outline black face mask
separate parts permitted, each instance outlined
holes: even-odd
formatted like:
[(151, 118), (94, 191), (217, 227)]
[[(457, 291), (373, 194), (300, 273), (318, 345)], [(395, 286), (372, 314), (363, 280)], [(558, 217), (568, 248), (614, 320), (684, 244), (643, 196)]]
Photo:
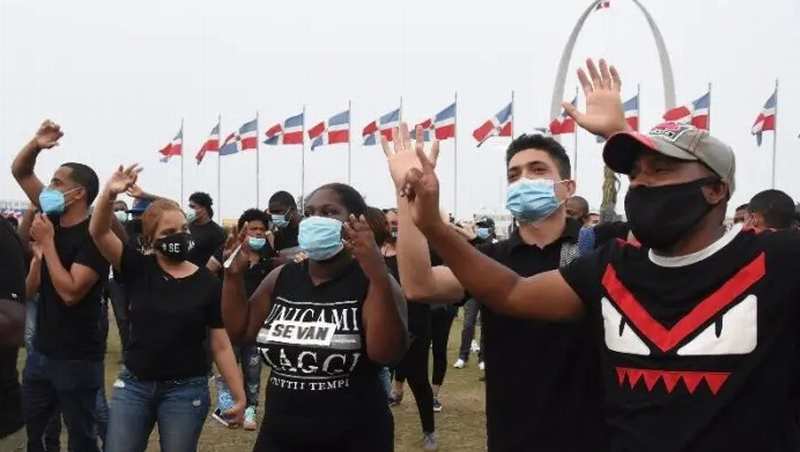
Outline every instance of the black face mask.
[(628, 189), (625, 200), (625, 209), (628, 222), (635, 237), (643, 246), (658, 250), (669, 249), (705, 216), (714, 206), (706, 201), (701, 188), (712, 183), (720, 182), (718, 178), (709, 177), (686, 183), (654, 187), (641, 186)]
[(159, 239), (154, 242), (154, 248), (159, 251), (162, 255), (170, 260), (177, 262), (185, 261), (187, 259), (189, 251), (194, 247), (194, 243), (189, 233), (183, 232), (172, 234)]

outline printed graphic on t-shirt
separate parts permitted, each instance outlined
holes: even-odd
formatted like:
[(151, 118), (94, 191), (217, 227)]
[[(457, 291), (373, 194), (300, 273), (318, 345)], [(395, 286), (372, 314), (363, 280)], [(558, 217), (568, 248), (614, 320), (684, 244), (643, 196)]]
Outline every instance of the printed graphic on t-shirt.
[(360, 324), (360, 303), (356, 300), (323, 303), (294, 301), (278, 296), (275, 304), (258, 335), (257, 342), (262, 357), (272, 369), (270, 383), (282, 389), (304, 391), (327, 391), (344, 389), (350, 387), (350, 374), (356, 367), (361, 357), (362, 342)]
[[(608, 297), (602, 298), (601, 303), (605, 344), (608, 349), (617, 353), (642, 356), (651, 356), (657, 353), (679, 357), (696, 356), (747, 355), (753, 352), (757, 345), (757, 323), (758, 297), (746, 292), (766, 274), (765, 257), (763, 252), (698, 304), (669, 329), (655, 319), (618, 277), (612, 265), (607, 266), (602, 282)], [(667, 392), (671, 393), (679, 382), (683, 382), (690, 394), (694, 393), (701, 381), (705, 381), (712, 394), (716, 395), (732, 373), (717, 370), (659, 369), (634, 368), (617, 366), (616, 371), (619, 385), (633, 390), (642, 379), (646, 389), (651, 392), (659, 381), (663, 381)], [(670, 363), (665, 359), (658, 359), (662, 363)]]

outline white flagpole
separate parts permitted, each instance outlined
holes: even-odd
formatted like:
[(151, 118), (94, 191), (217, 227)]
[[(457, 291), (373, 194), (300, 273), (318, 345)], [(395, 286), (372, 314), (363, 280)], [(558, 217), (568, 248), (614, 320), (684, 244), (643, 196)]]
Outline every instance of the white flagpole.
[(221, 180), (221, 154), (220, 150), (222, 142), (221, 138), (222, 134), (221, 119), (221, 113), (218, 116), (218, 144), (217, 156), (218, 154), (217, 177), (217, 199), (218, 205), (217, 214), (218, 218), (217, 218), (220, 223), (222, 222), (222, 209), (223, 201), (222, 203)]
[(302, 118), (302, 134), (301, 138), (302, 142), (301, 155), (301, 187), (300, 191), (301, 197), (301, 208), (304, 208), (303, 204), (305, 199), (305, 125), (306, 107), (307, 106), (303, 105)]
[(259, 129), (258, 125), (259, 113), (257, 109), (256, 114), (256, 208), (260, 208), (260, 160)]
[(184, 154), (183, 150), (184, 144), (184, 120), (182, 117), (181, 122), (181, 141), (180, 176), (180, 204), (182, 207), (184, 200)]
[(772, 188), (775, 189), (776, 185), (776, 164), (777, 148), (778, 130), (777, 126), (778, 122), (778, 80), (776, 77), (775, 86), (775, 105), (773, 139), (772, 164)]
[[(576, 123), (574, 129), (574, 177), (573, 179), (576, 183), (578, 179), (578, 133), (579, 129)], [(576, 95), (575, 97), (577, 105), (578, 89), (577, 85), (575, 89), (576, 91)]]
[(457, 92), (455, 92), (454, 97), (454, 107), (455, 105), (454, 114), (454, 172), (454, 194), (453, 217), (458, 218), (457, 214), (458, 208), (458, 145), (457, 134), (458, 130), (457, 125), (457, 113), (458, 109), (457, 102), (458, 101)]
[(352, 129), (352, 103), (350, 99), (348, 102), (348, 139), (347, 162), (347, 177), (348, 185), (352, 185), (351, 176), (351, 161), (352, 141), (351, 137)]

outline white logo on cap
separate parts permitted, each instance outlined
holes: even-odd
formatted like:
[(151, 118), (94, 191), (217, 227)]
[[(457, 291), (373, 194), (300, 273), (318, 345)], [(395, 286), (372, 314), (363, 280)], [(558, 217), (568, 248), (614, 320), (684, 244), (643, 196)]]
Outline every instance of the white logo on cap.
[(649, 136), (658, 137), (674, 143), (681, 135), (690, 129), (689, 125), (673, 122), (666, 122), (653, 127), (649, 132)]

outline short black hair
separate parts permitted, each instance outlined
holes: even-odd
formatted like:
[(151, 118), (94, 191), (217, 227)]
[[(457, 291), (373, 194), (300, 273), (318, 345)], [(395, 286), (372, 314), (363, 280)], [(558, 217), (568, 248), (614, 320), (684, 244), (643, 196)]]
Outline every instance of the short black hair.
[(199, 205), (204, 208), (205, 208), (208, 213), (209, 217), (214, 217), (214, 212), (212, 207), (213, 201), (211, 197), (208, 193), (202, 192), (195, 192), (189, 197), (189, 201)]
[(748, 210), (749, 206), (750, 205), (746, 203), (739, 206), (735, 209), (735, 211), (746, 210)]
[(66, 167), (71, 169), (70, 177), (74, 182), (83, 187), (86, 191), (87, 197), (86, 196), (87, 206), (90, 206), (97, 197), (99, 190), (99, 180), (95, 171), (87, 165), (74, 162), (68, 162), (61, 165), (62, 167)]
[(282, 206), (297, 210), (297, 206), (295, 198), (287, 191), (276, 191), (269, 199), (268, 204), (276, 203)]
[(319, 187), (312, 192), (307, 198), (308, 199), (320, 190), (330, 190), (336, 193), (339, 197), (342, 203), (349, 212), (357, 217), (366, 213), (367, 209), (367, 205), (362, 195), (355, 189), (347, 184), (339, 183), (330, 183)]
[(246, 222), (255, 221), (261, 221), (265, 227), (269, 228), (270, 216), (263, 211), (255, 208), (251, 208), (244, 211), (238, 220), (237, 225), (240, 230)]
[(555, 162), (558, 168), (559, 176), (563, 179), (569, 179), (571, 176), (571, 166), (569, 157), (561, 144), (552, 137), (538, 134), (523, 134), (512, 141), (506, 152), (506, 164), (508, 165), (513, 156), (522, 151), (530, 149), (540, 150), (548, 154)]
[(589, 213), (589, 205), (588, 201), (584, 198), (580, 196), (576, 195), (573, 196), (567, 199), (567, 202), (572, 201), (574, 201), (580, 204), (580, 208), (585, 212), (584, 215), (588, 215)]
[(782, 191), (773, 189), (769, 189), (756, 194), (750, 201), (748, 205), (748, 211), (751, 213), (758, 213), (765, 219), (767, 227), (777, 229), (785, 229), (791, 227), (795, 217), (795, 204), (792, 198)]

